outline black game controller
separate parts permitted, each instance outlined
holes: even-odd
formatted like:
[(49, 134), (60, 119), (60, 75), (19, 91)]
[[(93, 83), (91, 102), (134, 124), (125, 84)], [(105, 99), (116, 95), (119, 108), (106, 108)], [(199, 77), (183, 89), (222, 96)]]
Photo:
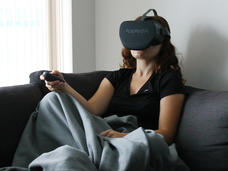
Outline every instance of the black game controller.
[(45, 73), (44, 71), (42, 75), (44, 76), (44, 77), (46, 81), (51, 81), (49, 82), (58, 80), (60, 81), (63, 82), (65, 82), (65, 81), (57, 76), (56, 76), (52, 74), (50, 74), (50, 73), (45, 71)]

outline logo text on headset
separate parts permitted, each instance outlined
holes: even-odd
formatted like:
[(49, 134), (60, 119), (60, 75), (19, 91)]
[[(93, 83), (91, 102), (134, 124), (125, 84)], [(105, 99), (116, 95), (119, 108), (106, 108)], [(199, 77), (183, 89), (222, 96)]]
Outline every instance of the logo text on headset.
[(135, 34), (136, 33), (140, 34), (149, 33), (149, 30), (147, 29), (126, 29), (126, 32), (130, 34)]

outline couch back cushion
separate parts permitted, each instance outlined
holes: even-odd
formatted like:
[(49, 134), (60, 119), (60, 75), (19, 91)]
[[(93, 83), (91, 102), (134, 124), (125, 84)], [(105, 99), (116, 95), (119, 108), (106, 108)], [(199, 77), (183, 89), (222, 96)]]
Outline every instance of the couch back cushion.
[(176, 139), (176, 143), (179, 154), (184, 161), (194, 170), (209, 170), (214, 171), (221, 170), (228, 170), (228, 92), (200, 90), (191, 92), (186, 100), (185, 105), (183, 109), (183, 113), (179, 127)]
[(34, 111), (36, 106), (41, 99), (42, 95), (39, 87), (33, 84), (22, 85), (5, 87), (0, 87), (0, 122), (1, 120), (0, 129), (0, 141), (1, 139), (0, 148), (0, 167), (12, 165), (11, 164), (12, 159), (21, 135), (29, 118), (30, 114)]

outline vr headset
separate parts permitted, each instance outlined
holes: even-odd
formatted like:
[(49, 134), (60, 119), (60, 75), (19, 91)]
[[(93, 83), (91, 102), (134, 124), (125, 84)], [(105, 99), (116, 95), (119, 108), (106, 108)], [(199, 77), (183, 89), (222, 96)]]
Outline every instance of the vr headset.
[(148, 11), (144, 13), (140, 20), (132, 21), (125, 21), (121, 23), (119, 31), (119, 35), (122, 43), (125, 48), (132, 50), (143, 50), (147, 48), (152, 45), (158, 45), (162, 43), (166, 37), (170, 38), (170, 33), (167, 28), (164, 27), (159, 23), (155, 21), (151, 20), (147, 20), (146, 21), (147, 17), (146, 15), (151, 11), (153, 11), (154, 15), (154, 16), (158, 16), (156, 10), (152, 9), (149, 9)]

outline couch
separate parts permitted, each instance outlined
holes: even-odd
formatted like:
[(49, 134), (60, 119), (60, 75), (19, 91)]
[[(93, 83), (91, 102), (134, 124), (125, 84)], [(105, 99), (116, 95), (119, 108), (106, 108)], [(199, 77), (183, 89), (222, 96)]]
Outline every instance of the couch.
[[(190, 86), (185, 86), (185, 90), (187, 94), (182, 112), (182, 116), (178, 128), (177, 134), (175, 140), (177, 151), (182, 160), (190, 167), (192, 171), (228, 171), (228, 91), (213, 91), (201, 89)], [(45, 86), (43, 81), (40, 80), (39, 77), (43, 70), (30, 73), (30, 82), (29, 84), (4, 87), (0, 87), (0, 151), (0, 167), (9, 166), (11, 165), (12, 158), (15, 151), (21, 135), (29, 118), (30, 114), (34, 111), (36, 106), (45, 94), (49, 92)], [(95, 92), (103, 78), (109, 71), (92, 71), (94, 72), (80, 73), (63, 73), (65, 80), (75, 89), (87, 99), (89, 99)]]

